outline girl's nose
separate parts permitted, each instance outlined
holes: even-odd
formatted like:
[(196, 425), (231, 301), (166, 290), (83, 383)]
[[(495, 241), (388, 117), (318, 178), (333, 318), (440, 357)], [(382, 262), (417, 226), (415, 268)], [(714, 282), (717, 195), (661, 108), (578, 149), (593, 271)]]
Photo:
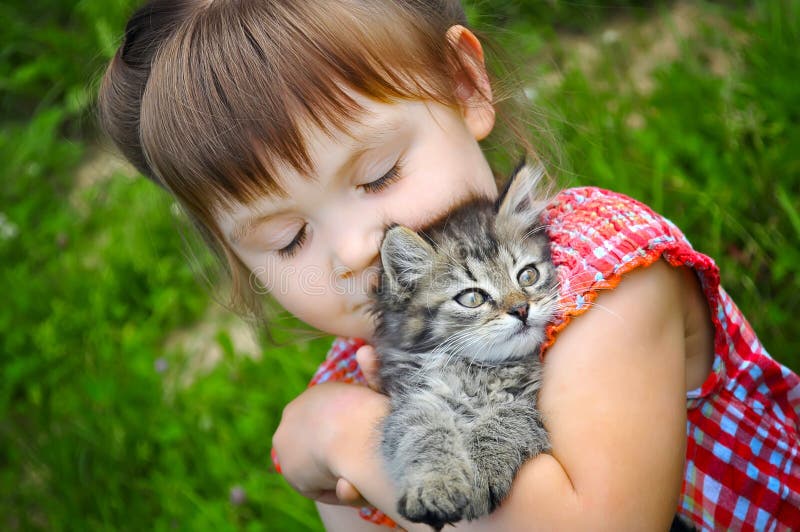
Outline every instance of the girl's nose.
[(341, 278), (346, 278), (361, 273), (374, 264), (377, 260), (383, 231), (379, 228), (367, 228), (350, 226), (342, 229), (334, 242), (333, 253), (333, 261), (334, 273)]

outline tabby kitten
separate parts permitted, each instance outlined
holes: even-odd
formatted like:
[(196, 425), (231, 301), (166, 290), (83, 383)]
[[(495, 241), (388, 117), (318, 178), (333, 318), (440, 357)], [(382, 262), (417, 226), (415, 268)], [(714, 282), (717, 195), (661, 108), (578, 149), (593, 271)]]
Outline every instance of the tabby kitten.
[(557, 291), (556, 270), (550, 260), (548, 237), (538, 218), (545, 203), (534, 198), (543, 170), (525, 165), (517, 171), (497, 203), (484, 198), (471, 199), (419, 233), (398, 225), (387, 230), (381, 249), (382, 272), (374, 306), (378, 321), (375, 346), (380, 356), (380, 382), (390, 399), (390, 412), (382, 424), (381, 450), (390, 474), (400, 494), (397, 511), (407, 519), (428, 524), (439, 530), (445, 523), (477, 518), (493, 511), (507, 495), (519, 466), (527, 459), (549, 449), (549, 440), (536, 405), (542, 370), (538, 357), (545, 327), (556, 309)]

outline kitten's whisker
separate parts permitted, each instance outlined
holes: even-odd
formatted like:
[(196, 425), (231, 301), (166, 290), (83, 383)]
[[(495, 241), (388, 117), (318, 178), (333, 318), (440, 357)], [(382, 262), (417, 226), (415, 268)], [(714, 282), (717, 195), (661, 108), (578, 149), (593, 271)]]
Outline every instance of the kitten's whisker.
[(577, 276), (572, 277), (567, 279), (561, 283), (562, 289), (565, 285), (569, 287), (568, 291), (577, 290), (575, 289), (584, 290), (589, 289), (595, 286), (598, 281), (594, 280), (588, 281), (584, 281), (577, 283), (572, 282)]
[(586, 305), (590, 308), (597, 308), (604, 311), (618, 319), (623, 320), (624, 318), (618, 313), (613, 311), (607, 307), (603, 305), (598, 304), (595, 302), (587, 302)]
[(462, 330), (464, 331), (459, 331), (447, 337), (434, 348), (432, 352), (437, 353), (444, 352), (443, 350), (448, 347), (453, 345), (455, 343), (459, 342), (463, 338), (467, 338), (474, 332), (470, 330)]
[[(480, 338), (476, 338), (473, 344), (476, 344), (483, 348), (482, 350), (490, 352), (494, 344), (494, 335), (486, 334), (482, 335)], [(476, 361), (477, 363), (477, 358), (473, 356), (468, 356), (467, 359), (468, 363), (468, 367), (471, 368)], [(488, 338), (493, 338), (489, 345), (485, 346), (484, 340)]]
[(543, 232), (547, 232), (548, 228), (543, 226), (535, 226), (532, 228), (523, 235), (523, 238), (527, 238), (534, 235), (535, 234)]
[[(463, 352), (467, 350), (466, 349), (488, 337), (488, 333), (481, 331), (482, 332), (468, 331), (473, 334), (466, 335), (458, 341), (455, 345), (451, 344), (452, 351), (447, 359), (444, 363), (444, 366), (450, 364), (454, 357)], [(467, 357), (469, 360), (475, 357)]]
[(549, 232), (554, 226), (551, 224), (546, 224), (540, 223), (535, 225), (529, 230), (529, 234), (533, 234), (536, 232), (543, 232), (541, 231)]
[(429, 352), (430, 355), (423, 364), (423, 368), (427, 369), (438, 362), (438, 355), (447, 355), (447, 359), (442, 363), (445, 368), (457, 354), (462, 351), (471, 343), (477, 341), (474, 335), (474, 331), (468, 330), (463, 331), (459, 331), (449, 336), (437, 345), (434, 349)]
[(576, 283), (568, 282), (562, 285), (562, 291), (566, 294), (576, 293), (578, 291), (585, 291), (598, 288), (596, 282), (586, 282)]
[(445, 366), (449, 364), (453, 357), (464, 351), (468, 346), (477, 341), (479, 337), (473, 336), (474, 332), (469, 331), (470, 334), (461, 335), (461, 337), (454, 341), (448, 342), (447, 351), (448, 357), (444, 363)]

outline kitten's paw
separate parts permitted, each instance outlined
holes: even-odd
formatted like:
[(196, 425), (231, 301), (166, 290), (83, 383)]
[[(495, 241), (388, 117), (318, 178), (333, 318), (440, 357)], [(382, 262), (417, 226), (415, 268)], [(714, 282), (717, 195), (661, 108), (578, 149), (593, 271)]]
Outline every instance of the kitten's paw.
[(413, 522), (419, 522), (427, 524), (439, 531), (446, 523), (454, 523), (463, 519), (465, 510), (469, 504), (472, 496), (472, 486), (470, 476), (464, 471), (455, 471), (442, 474), (431, 473), (417, 482), (411, 482), (403, 492), (398, 503), (398, 510), (401, 515)]
[(493, 512), (507, 497), (510, 491), (513, 480), (513, 477), (506, 477), (503, 475), (499, 475), (496, 477), (491, 479), (488, 483), (485, 501), (487, 505), (486, 509), (482, 508), (479, 510), (485, 514)]
[(511, 486), (511, 482), (504, 479), (492, 479), (487, 481), (479, 481), (470, 500), (463, 513), (463, 519), (470, 521), (480, 518), (493, 512), (503, 501), (508, 496)]

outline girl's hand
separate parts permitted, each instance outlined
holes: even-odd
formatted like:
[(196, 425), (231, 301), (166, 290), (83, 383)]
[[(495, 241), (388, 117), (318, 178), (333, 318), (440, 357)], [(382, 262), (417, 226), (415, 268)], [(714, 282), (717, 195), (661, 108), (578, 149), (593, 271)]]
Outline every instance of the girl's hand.
[(324, 443), (331, 439), (331, 430), (327, 425), (328, 421), (327, 406), (339, 392), (337, 383), (326, 383), (308, 389), (292, 401), (284, 408), (281, 421), (273, 437), (273, 446), (281, 466), (281, 472), (289, 484), (303, 496), (326, 503), (335, 503), (336, 478), (331, 474), (325, 458)]
[[(356, 352), (356, 359), (360, 369), (365, 378), (370, 389), (379, 392), (380, 390), (378, 373), (379, 363), (376, 351), (371, 345), (364, 345)], [(335, 491), (336, 501), (334, 504), (344, 504), (358, 506), (369, 505), (354, 485), (344, 478), (339, 478), (337, 482)]]
[[(359, 368), (367, 381), (367, 386), (376, 392), (380, 391), (380, 381), (378, 375), (378, 355), (374, 348), (370, 345), (363, 345), (356, 352), (356, 359)], [(350, 481), (342, 478), (336, 482), (336, 493), (335, 502), (330, 502), (327, 504), (346, 504), (352, 506), (370, 506), (367, 501)], [(328, 502), (321, 499), (316, 499), (322, 502)], [(325, 498), (331, 498), (326, 493)]]
[(328, 504), (351, 504), (362, 505), (366, 503), (351, 483), (334, 472), (332, 466), (335, 460), (356, 452), (373, 453), (374, 442), (370, 442), (364, 429), (370, 430), (386, 411), (386, 398), (363, 386), (334, 382), (318, 384), (308, 389), (285, 407), (281, 422), (273, 438), (273, 446), (280, 462), (283, 475), (293, 488), (306, 497)]
[[(281, 422), (273, 438), (273, 446), (280, 462), (283, 475), (298, 492), (323, 504), (317, 505), (327, 527), (336, 530), (371, 530), (379, 526), (364, 521), (351, 510), (326, 505), (374, 506), (384, 511), (398, 524), (401, 531), (419, 532), (430, 530), (427, 526), (406, 522), (396, 513), (396, 494), (384, 472), (379, 450), (379, 424), (388, 412), (388, 397), (373, 390), (378, 388), (378, 360), (374, 348), (364, 345), (357, 354), (357, 360), (370, 387), (336, 382), (324, 383), (311, 387), (286, 406)], [(370, 498), (366, 501), (354, 484), (364, 487)]]

